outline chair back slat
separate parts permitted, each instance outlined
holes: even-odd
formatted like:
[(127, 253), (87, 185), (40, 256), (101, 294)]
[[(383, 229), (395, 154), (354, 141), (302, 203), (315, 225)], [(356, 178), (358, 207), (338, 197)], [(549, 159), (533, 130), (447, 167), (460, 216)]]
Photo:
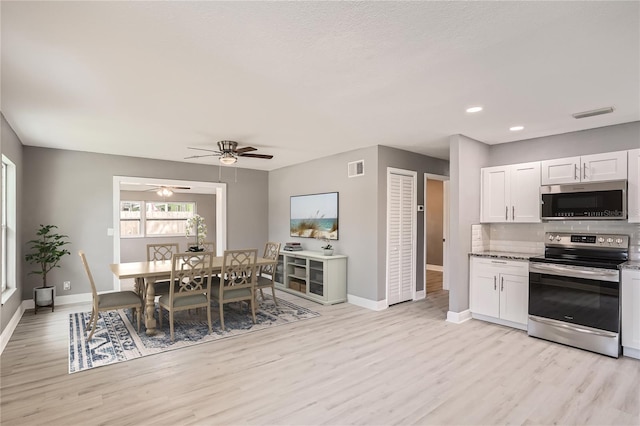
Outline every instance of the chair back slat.
[(179, 243), (163, 243), (161, 244), (147, 244), (147, 261), (152, 261), (171, 260), (173, 254), (179, 253)]
[(79, 255), (83, 264), (86, 273), (90, 282), (94, 302), (96, 299), (97, 301), (97, 291), (94, 280), (87, 261), (86, 258), (85, 252), (83, 250), (79, 250)]
[[(281, 244), (274, 242), (266, 242), (264, 251), (263, 258), (270, 259), (277, 261), (280, 249)], [(272, 276), (274, 275), (276, 269), (277, 263), (274, 263), (262, 266), (259, 271), (259, 275), (266, 274)]]
[(249, 288), (255, 285), (256, 277), (256, 271), (257, 249), (243, 249), (239, 250), (225, 250), (223, 257), (222, 275), (225, 288)]
[(203, 250), (206, 252), (212, 252), (214, 257), (216, 256), (216, 245), (214, 242), (208, 241), (204, 241), (200, 246), (205, 249)]
[(184, 253), (177, 253), (172, 256), (172, 267), (169, 297), (172, 299), (190, 295), (194, 293), (210, 293), (210, 287), (214, 254), (211, 252), (188, 252)]

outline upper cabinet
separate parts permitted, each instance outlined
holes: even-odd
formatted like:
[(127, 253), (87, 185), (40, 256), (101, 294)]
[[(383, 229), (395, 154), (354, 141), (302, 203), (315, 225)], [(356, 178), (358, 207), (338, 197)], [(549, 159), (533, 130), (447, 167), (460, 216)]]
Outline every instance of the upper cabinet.
[(520, 164), (483, 168), (481, 172), (482, 183), (481, 188), (481, 223), (497, 222), (527, 223), (540, 221), (540, 161)]
[(628, 151), (628, 221), (631, 223), (640, 223), (640, 149), (636, 149)]
[(548, 185), (563, 184), (581, 182), (594, 182), (601, 181), (622, 180), (627, 179), (627, 151), (614, 152), (542, 161), (542, 185)]

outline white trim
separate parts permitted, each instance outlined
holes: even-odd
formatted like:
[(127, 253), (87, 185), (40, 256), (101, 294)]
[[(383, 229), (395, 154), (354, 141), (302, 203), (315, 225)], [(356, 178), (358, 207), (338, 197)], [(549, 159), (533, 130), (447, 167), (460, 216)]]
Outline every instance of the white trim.
[[(79, 294), (70, 295), (64, 296), (55, 296), (54, 305), (59, 306), (72, 304), (79, 303), (88, 303), (92, 302), (92, 293), (81, 293)], [(34, 309), (35, 307), (34, 300), (32, 299), (22, 300), (22, 305), (23, 309)], [(108, 291), (103, 292), (108, 294)], [(46, 307), (42, 309), (47, 309)]]
[(25, 311), (24, 306), (20, 305), (3, 331), (0, 335), (0, 353), (1, 355), (10, 339), (18, 324), (21, 318)]
[[(191, 181), (184, 180), (148, 178), (144, 177), (113, 176), (113, 229), (108, 231), (109, 234), (112, 230), (113, 242), (113, 263), (120, 263), (120, 231), (119, 227), (120, 219), (120, 185), (123, 183), (177, 186), (194, 186), (200, 188), (205, 192), (216, 196), (216, 253), (223, 253), (227, 246), (227, 197), (226, 193), (228, 184), (221, 182)], [(114, 276), (113, 281), (113, 290), (120, 291), (120, 280)]]
[(426, 297), (426, 291), (424, 288), (423, 290), (417, 291), (416, 292), (414, 300), (418, 300), (425, 299)]
[(390, 214), (389, 191), (391, 175), (399, 175), (413, 178), (413, 188), (411, 196), (411, 226), (412, 230), (411, 235), (412, 240), (411, 265), (411, 269), (413, 272), (411, 276), (412, 295), (410, 300), (416, 300), (417, 281), (416, 279), (417, 257), (417, 240), (416, 236), (417, 230), (417, 177), (418, 173), (414, 171), (395, 168), (387, 167), (387, 172), (386, 181), (387, 185), (386, 194), (387, 199), (386, 208), (386, 239), (385, 243), (386, 247), (385, 274), (385, 297), (388, 302), (389, 294), (389, 256), (390, 252), (389, 243), (389, 233), (390, 227), (389, 220)]
[(2, 291), (1, 300), (1, 305), (3, 305), (7, 303), (7, 302), (11, 297), (17, 290), (16, 288), (7, 288), (3, 293)]
[(447, 317), (446, 321), (451, 323), (460, 324), (465, 322), (471, 319), (471, 313), (469, 309), (463, 311), (458, 313), (459, 312), (448, 311), (447, 313)]
[(374, 301), (356, 296), (349, 294), (348, 293), (347, 298), (348, 303), (361, 307), (372, 310), (376, 311), (380, 311), (388, 308), (387, 300)]
[(435, 265), (427, 264), (426, 267), (427, 270), (436, 271), (444, 272), (443, 271), (443, 266), (439, 265)]
[[(449, 198), (448, 194), (449, 190), (449, 176), (424, 173), (423, 181), (424, 199), (425, 213), (423, 217), (423, 263), (427, 270), (434, 270), (443, 272), (443, 290), (449, 290), (449, 283), (447, 269), (448, 253), (449, 227)], [(427, 179), (443, 181), (443, 240), (443, 266), (433, 265), (427, 264), (427, 213), (426, 215), (428, 198), (427, 187)], [(424, 281), (423, 288), (426, 288), (426, 272), (423, 277)], [(438, 266), (440, 269), (433, 268)]]
[(623, 345), (623, 355), (627, 357), (635, 358), (636, 359), (640, 359), (640, 349), (637, 349), (629, 347), (624, 347)]

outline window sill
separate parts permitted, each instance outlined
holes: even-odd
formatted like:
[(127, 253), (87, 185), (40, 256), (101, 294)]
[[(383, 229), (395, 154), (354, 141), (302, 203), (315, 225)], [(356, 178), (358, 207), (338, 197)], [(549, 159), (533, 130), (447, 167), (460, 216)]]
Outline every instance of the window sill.
[(9, 288), (2, 292), (1, 300), (1, 304), (4, 305), (17, 290), (16, 288)]

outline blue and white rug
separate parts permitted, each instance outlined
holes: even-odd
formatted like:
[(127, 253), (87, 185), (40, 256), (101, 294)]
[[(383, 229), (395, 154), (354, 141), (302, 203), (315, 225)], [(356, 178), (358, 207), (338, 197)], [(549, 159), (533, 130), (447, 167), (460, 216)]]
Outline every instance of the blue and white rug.
[[(255, 331), (319, 316), (320, 314), (278, 298), (278, 307), (274, 304), (272, 298), (266, 295), (265, 301), (260, 296), (256, 312), (257, 323), (253, 324), (250, 309), (244, 304), (231, 303), (225, 306), (225, 321), (226, 331), (221, 331), (217, 304), (211, 310), (213, 332), (209, 335), (205, 309), (176, 313), (175, 318), (175, 343), (170, 342), (168, 311), (163, 310), (163, 323), (154, 336), (147, 336), (143, 320), (139, 333), (135, 327), (135, 322), (132, 318), (130, 310), (109, 311), (100, 313), (95, 332), (91, 340), (87, 340), (88, 334), (86, 330), (91, 312), (72, 313), (69, 318), (69, 373), (76, 372), (129, 360), (158, 353)], [(156, 306), (156, 319), (158, 311)]]

